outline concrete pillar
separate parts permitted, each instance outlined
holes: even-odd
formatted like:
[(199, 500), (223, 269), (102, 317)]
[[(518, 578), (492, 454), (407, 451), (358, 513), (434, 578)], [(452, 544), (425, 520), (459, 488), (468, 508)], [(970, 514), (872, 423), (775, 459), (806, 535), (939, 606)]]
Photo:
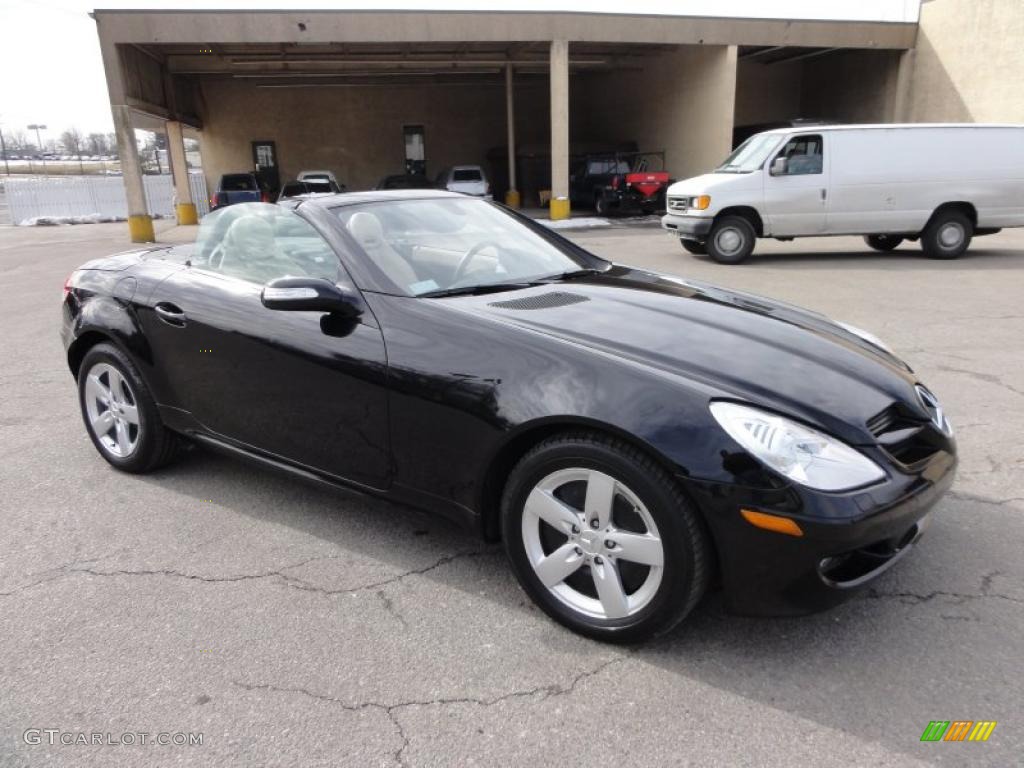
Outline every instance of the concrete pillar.
[(178, 225), (194, 225), (198, 223), (197, 211), (192, 196), (185, 153), (183, 132), (181, 123), (177, 121), (167, 121), (166, 126), (166, 131), (168, 142), (168, 150), (176, 197), (176, 217)]
[(567, 40), (553, 40), (550, 49), (551, 151), (551, 187), (550, 216), (551, 220), (564, 219), (570, 217), (569, 186), (569, 44)]
[(516, 171), (515, 126), (513, 81), (513, 67), (510, 62), (506, 67), (506, 103), (507, 125), (508, 163), (509, 189), (506, 194), (505, 204), (513, 208), (519, 208), (521, 203), (520, 195), (517, 189)]
[(911, 118), (909, 112), (909, 99), (910, 83), (915, 61), (915, 49), (909, 49), (901, 52), (897, 63), (896, 80), (890, 113), (887, 117), (890, 122), (901, 123), (910, 122)]
[(130, 108), (123, 105), (112, 105), (112, 114), (118, 145), (121, 170), (127, 199), (129, 232), (132, 242), (156, 242), (152, 221), (148, 211), (134, 130), (133, 128)]

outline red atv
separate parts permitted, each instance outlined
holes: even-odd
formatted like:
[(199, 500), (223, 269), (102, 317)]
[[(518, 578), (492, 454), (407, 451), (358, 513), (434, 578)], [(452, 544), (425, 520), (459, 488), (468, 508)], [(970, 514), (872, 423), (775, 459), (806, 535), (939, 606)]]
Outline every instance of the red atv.
[(665, 170), (665, 152), (609, 152), (587, 155), (579, 161), (570, 177), (570, 198), (573, 205), (591, 207), (600, 215), (635, 213), (652, 214), (665, 209), (665, 192), (670, 183), (669, 175)]

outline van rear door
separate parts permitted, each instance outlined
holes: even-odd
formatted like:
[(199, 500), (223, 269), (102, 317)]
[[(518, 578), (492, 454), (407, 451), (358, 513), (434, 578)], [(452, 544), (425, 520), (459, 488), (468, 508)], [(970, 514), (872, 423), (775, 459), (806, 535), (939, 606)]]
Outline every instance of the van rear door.
[(791, 136), (770, 160), (764, 177), (765, 193), (765, 211), (771, 236), (794, 236), (824, 233), (827, 227), (828, 193), (828, 153), (824, 148), (823, 134), (799, 134)]

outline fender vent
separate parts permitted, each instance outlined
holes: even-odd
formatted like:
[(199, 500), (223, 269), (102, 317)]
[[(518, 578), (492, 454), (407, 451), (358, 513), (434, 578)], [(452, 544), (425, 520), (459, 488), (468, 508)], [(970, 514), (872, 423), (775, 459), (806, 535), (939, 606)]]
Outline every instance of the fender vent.
[(559, 307), (589, 301), (588, 297), (576, 294), (558, 291), (510, 300), (490, 303), (489, 306), (505, 309), (516, 310), (535, 310)]

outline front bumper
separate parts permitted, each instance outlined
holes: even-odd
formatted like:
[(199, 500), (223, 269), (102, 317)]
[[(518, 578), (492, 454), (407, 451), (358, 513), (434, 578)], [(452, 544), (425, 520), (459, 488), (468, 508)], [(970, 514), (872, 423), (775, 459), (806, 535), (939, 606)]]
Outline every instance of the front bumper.
[[(742, 615), (800, 615), (835, 606), (907, 555), (922, 534), (932, 507), (950, 487), (955, 476), (956, 456), (942, 451), (912, 478), (903, 477), (871, 488), (846, 494), (826, 494), (793, 485), (773, 492), (681, 478), (699, 507), (703, 510), (716, 545), (727, 609)], [(801, 538), (755, 528), (739, 514), (745, 508), (794, 518), (804, 533)]]
[(714, 219), (707, 217), (681, 216), (669, 213), (662, 217), (661, 222), (664, 229), (686, 239), (705, 239), (710, 231)]

